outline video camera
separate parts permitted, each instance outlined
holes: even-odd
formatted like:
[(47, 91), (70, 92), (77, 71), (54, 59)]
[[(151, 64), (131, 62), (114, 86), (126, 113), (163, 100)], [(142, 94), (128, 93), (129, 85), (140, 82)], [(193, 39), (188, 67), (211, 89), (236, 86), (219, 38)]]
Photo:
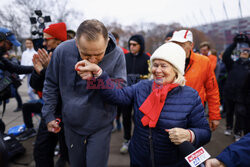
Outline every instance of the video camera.
[(36, 51), (38, 48), (42, 48), (43, 47), (42, 42), (43, 44), (43, 31), (45, 28), (45, 23), (51, 22), (51, 20), (50, 16), (42, 16), (42, 11), (40, 10), (36, 10), (34, 11), (37, 16), (38, 17), (30, 17), (30, 21), (32, 25), (31, 28), (31, 34), (35, 37), (31, 37), (33, 38), (34, 47)]
[(240, 32), (242, 33), (237, 33), (233, 40), (235, 41), (233, 42), (240, 43), (249, 43), (250, 42), (248, 36), (249, 34), (250, 36), (250, 32)]

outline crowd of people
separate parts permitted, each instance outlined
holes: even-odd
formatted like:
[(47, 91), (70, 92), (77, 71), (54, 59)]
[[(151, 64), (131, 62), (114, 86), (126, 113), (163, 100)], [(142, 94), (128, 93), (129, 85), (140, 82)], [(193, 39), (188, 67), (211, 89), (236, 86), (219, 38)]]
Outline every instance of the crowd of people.
[[(250, 127), (250, 41), (246, 35), (242, 34), (237, 35), (223, 53), (218, 55), (209, 42), (203, 41), (198, 48), (194, 48), (193, 33), (186, 29), (176, 30), (169, 32), (161, 45), (151, 55), (146, 52), (144, 36), (140, 34), (134, 34), (128, 40), (128, 50), (119, 45), (119, 35), (115, 32), (109, 32), (102, 22), (95, 20), (84, 20), (75, 31), (67, 30), (65, 22), (55, 23), (43, 30), (43, 47), (35, 51), (31, 37), (25, 40), (26, 49), (22, 54), (21, 63), (13, 63), (9, 56), (12, 45), (19, 46), (21, 45), (11, 31), (5, 28), (0, 28), (0, 73), (22, 74), (20, 78), (16, 75), (16, 81), (13, 87), (13, 96), (5, 98), (0, 94), (2, 106), (8, 104), (8, 98), (15, 97), (19, 103), (15, 112), (22, 111), (23, 115), (23, 121), (26, 127), (25, 131), (16, 137), (20, 142), (36, 136), (33, 153), (36, 167), (54, 167), (54, 151), (59, 142), (60, 157), (55, 164), (56, 167), (64, 167), (67, 162), (72, 167), (86, 166), (91, 167), (107, 167), (108, 161), (111, 133), (123, 129), (125, 142), (121, 143), (120, 153), (130, 155), (130, 167), (189, 166), (184, 157), (179, 147), (183, 142), (190, 142), (196, 149), (209, 143), (212, 132), (216, 130), (220, 123), (221, 117), (226, 117), (226, 125), (224, 134), (228, 136), (234, 135), (235, 142), (214, 159), (206, 161), (206, 166), (234, 166), (245, 165), (250, 158), (247, 151), (241, 148), (250, 145), (249, 131)], [(23, 103), (18, 92), (23, 77), (27, 77), (29, 102)], [(32, 117), (33, 113), (41, 116), (38, 130), (34, 128)], [(243, 155), (246, 160), (242, 160), (237, 163), (233, 160), (239, 158), (238, 154)], [(232, 54), (237, 49), (238, 59), (233, 59)], [(0, 120), (1, 133), (4, 133), (4, 123)], [(232, 154), (235, 150), (240, 152)], [(119, 119), (122, 115), (122, 123)], [(229, 159), (226, 154), (230, 154)]]

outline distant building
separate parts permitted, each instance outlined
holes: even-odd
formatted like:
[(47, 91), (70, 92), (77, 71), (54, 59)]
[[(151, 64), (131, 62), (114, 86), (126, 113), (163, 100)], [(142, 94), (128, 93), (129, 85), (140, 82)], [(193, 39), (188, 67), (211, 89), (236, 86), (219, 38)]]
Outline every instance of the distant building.
[(216, 22), (216, 23), (201, 25), (202, 26), (193, 27), (203, 32), (212, 39), (215, 43), (216, 49), (219, 51), (223, 50), (232, 42), (235, 35), (240, 32), (248, 32), (248, 36), (250, 39), (250, 17), (246, 17), (242, 18), (234, 19), (224, 21)]

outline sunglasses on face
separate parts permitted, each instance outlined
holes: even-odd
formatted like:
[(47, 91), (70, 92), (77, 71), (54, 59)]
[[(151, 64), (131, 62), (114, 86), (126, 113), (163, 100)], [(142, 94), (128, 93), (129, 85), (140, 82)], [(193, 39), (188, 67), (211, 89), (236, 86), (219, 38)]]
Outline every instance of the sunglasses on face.
[(131, 46), (137, 46), (139, 44), (135, 43), (129, 43), (129, 46), (133, 45)]

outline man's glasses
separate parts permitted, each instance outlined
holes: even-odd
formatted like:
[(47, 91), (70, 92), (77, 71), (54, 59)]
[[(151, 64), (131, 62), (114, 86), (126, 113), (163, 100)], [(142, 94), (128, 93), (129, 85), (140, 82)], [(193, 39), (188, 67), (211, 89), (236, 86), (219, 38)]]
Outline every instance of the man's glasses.
[(55, 39), (55, 37), (52, 37), (48, 38), (43, 38), (44, 42), (48, 42), (48, 40), (53, 39)]
[(137, 46), (139, 44), (135, 43), (129, 43), (129, 46), (133, 45), (131, 46)]

